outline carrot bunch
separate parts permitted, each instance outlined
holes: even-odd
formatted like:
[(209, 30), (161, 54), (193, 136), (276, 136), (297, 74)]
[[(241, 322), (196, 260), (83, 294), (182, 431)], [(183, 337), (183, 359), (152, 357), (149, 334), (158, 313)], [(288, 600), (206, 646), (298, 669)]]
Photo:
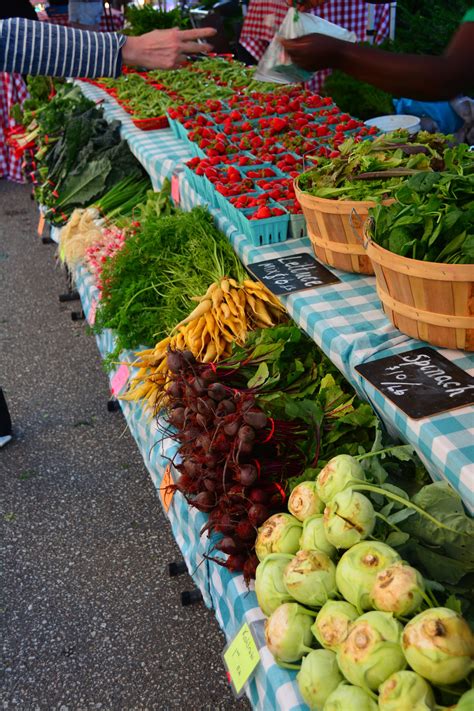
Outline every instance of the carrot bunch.
[(182, 321), (178, 324), (170, 335), (156, 344), (154, 348), (138, 352), (134, 366), (139, 370), (132, 380), (130, 390), (122, 398), (128, 400), (144, 400), (147, 406), (154, 410), (162, 406), (166, 400), (166, 383), (168, 378), (167, 355), (168, 350), (189, 350), (199, 362), (210, 363), (230, 355), (232, 344), (244, 345), (248, 332), (261, 328), (269, 328), (287, 320), (285, 309), (272, 293), (261, 283), (246, 279), (240, 283), (231, 278), (225, 278), (211, 284), (205, 295), (193, 298), (199, 302), (195, 309)]

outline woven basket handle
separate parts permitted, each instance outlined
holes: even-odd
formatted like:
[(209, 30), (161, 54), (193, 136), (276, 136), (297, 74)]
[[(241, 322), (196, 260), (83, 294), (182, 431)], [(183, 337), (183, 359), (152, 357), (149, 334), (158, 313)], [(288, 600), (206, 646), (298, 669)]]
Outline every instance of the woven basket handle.
[(368, 226), (373, 223), (373, 218), (367, 218), (364, 222), (355, 208), (352, 208), (349, 217), (349, 223), (355, 237), (362, 245), (366, 250), (371, 239), (370, 238), (368, 232)]

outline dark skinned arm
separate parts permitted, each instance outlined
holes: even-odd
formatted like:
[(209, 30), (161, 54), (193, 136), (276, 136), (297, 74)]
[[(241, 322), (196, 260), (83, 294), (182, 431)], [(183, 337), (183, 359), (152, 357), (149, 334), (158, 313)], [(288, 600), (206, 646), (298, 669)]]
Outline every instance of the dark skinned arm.
[(430, 101), (449, 100), (472, 87), (473, 82), (474, 50), (474, 22), (465, 22), (459, 27), (442, 56), (398, 54), (350, 43), (319, 34), (312, 34), (293, 40), (280, 40), (286, 51), (294, 63), (310, 71), (315, 71), (328, 68), (339, 69), (360, 80), (371, 84), (396, 96), (405, 96), (416, 99)]

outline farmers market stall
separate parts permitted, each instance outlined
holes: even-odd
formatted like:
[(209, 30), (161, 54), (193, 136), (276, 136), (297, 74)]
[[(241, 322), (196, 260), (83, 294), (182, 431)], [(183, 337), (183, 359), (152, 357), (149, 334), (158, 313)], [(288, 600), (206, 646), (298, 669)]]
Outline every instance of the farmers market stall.
[[(361, 395), (371, 403), (390, 429), (416, 448), (433, 477), (447, 479), (459, 492), (470, 509), (474, 510), (472, 467), (474, 459), (474, 446), (469, 433), (473, 433), (474, 407), (468, 407), (416, 421), (408, 417), (354, 370), (357, 365), (419, 347), (420, 343), (405, 336), (392, 326), (381, 309), (373, 278), (334, 270), (342, 283), (297, 293), (284, 298), (285, 306), (295, 320), (327, 354)], [(184, 142), (173, 137), (168, 130), (144, 132), (134, 127), (130, 118), (112, 98), (96, 87), (80, 82), (84, 95), (96, 101), (104, 101), (104, 112), (108, 119), (122, 121), (122, 135), (128, 142), (133, 153), (146, 169), (152, 179), (154, 187), (159, 187), (165, 177), (170, 177), (181, 162), (190, 157), (189, 148)], [(227, 234), (244, 265), (313, 250), (307, 238), (264, 246), (256, 247), (219, 211), (211, 210), (221, 229)], [(205, 201), (191, 188), (184, 174), (179, 173), (180, 204), (187, 210)], [(443, 355), (468, 372), (474, 375), (474, 358), (465, 352), (443, 349)]]
[[(473, 566), (465, 549), (472, 523), (462, 509), (473, 510), (472, 381), (474, 358), (467, 351), (439, 348), (418, 350), (426, 344), (402, 334), (382, 312), (374, 277), (322, 266), (312, 258), (318, 235), (304, 236), (304, 219), (288, 187), (311, 164), (301, 154), (316, 152), (321, 159), (339, 160), (347, 138), (356, 151), (361, 140), (375, 134), (324, 99), (288, 94), (282, 107), (276, 94), (261, 111), (262, 93), (254, 102), (234, 89), (228, 94), (231, 113), (223, 111), (220, 99), (208, 98), (207, 113), (195, 111), (190, 122), (176, 107), (176, 94), (191, 90), (184, 77), (179, 87), (166, 85), (166, 75), (151, 80), (158, 97), (138, 78), (115, 85), (79, 82), (50, 101), (46, 127), (37, 122), (33, 133), (41, 148), (29, 159), (43, 213), (51, 223), (51, 236), (59, 241), (60, 256), (71, 271), (86, 316), (108, 367), (112, 395), (117, 398), (159, 494), (184, 560), (207, 605), (213, 608), (228, 640), (234, 639), (245, 621), (249, 625), (261, 659), (245, 689), (255, 709), (306, 710), (309, 696), (302, 672), (282, 668), (275, 660), (291, 664), (305, 655), (306, 670), (321, 652), (335, 665), (334, 651), (313, 650), (307, 618), (302, 651), (282, 652), (270, 633), (280, 606), (319, 608), (336, 594), (334, 557), (347, 548), (337, 566), (359, 545), (386, 546), (394, 565), (402, 560), (395, 548), (421, 569), (429, 584), (402, 612), (357, 598), (339, 582), (338, 587), (355, 616), (368, 609), (381, 610), (367, 615), (390, 616), (393, 636), (400, 636), (401, 624), (392, 618), (393, 611), (406, 622), (417, 609), (434, 606), (438, 596), (452, 610), (461, 610), (468, 595), (465, 579)], [(275, 559), (270, 554), (291, 557), (288, 568), (317, 555), (328, 568), (328, 580), (311, 588), (322, 591), (317, 600), (297, 588), (289, 597), (290, 579), (268, 601), (259, 578)], [(431, 376), (452, 384), (452, 398), (423, 417), (425, 384)], [(327, 536), (308, 550), (299, 534), (313, 517), (323, 526)], [(348, 533), (340, 530), (339, 521), (351, 519), (336, 511), (355, 502), (364, 510), (363, 520)], [(291, 103), (294, 119), (309, 135), (297, 145), (282, 115)], [(250, 81), (236, 67), (220, 66), (223, 87)], [(323, 482), (336, 468), (339, 461), (344, 485), (329, 495)], [(406, 664), (399, 642), (393, 670), (369, 681), (371, 690)], [(403, 367), (419, 363), (415, 385), (421, 395), (411, 397)], [(374, 411), (386, 425), (389, 435), (413, 446), (436, 484), (428, 484), (427, 473), (409, 445), (398, 445), (378, 426)], [(339, 666), (354, 685), (363, 686), (341, 651)], [(144, 94), (149, 95), (149, 113), (167, 112), (160, 120), (136, 111)], [(284, 521), (294, 530), (276, 542), (270, 532)], [(409, 658), (410, 667), (435, 683), (413, 655)], [(149, 324), (133, 322), (134, 314), (150, 312)], [(459, 156), (443, 153), (455, 166), (467, 158), (461, 150)], [(153, 130), (152, 123), (169, 121), (172, 128)], [(417, 144), (414, 161), (430, 151)], [(247, 123), (233, 101), (253, 116)], [(212, 180), (225, 174), (232, 188)], [(103, 108), (103, 114), (82, 98), (81, 93)], [(464, 667), (454, 675), (459, 682), (466, 676)], [(347, 253), (360, 247), (348, 240)], [(224, 136), (238, 131), (233, 144)], [(437, 353), (446, 359), (438, 369)], [(257, 595), (252, 580), (257, 570)]]

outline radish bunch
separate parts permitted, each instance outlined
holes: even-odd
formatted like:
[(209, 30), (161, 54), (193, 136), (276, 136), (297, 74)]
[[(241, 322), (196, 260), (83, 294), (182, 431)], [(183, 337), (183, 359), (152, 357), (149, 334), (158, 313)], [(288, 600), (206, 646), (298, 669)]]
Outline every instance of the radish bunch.
[(303, 422), (275, 420), (265, 414), (256, 401), (256, 391), (236, 384), (240, 382), (235, 370), (226, 372), (206, 364), (198, 363), (190, 351), (169, 351), (167, 361), (170, 376), (167, 386), (169, 423), (176, 429), (181, 463), (176, 466), (180, 474), (175, 486), (186, 498), (190, 505), (210, 515), (206, 530), (223, 534), (223, 538), (215, 544), (215, 548), (229, 557), (225, 560), (214, 558), (232, 571), (243, 571), (246, 580), (253, 578), (258, 561), (254, 552), (254, 544), (258, 528), (271, 514), (285, 509), (287, 480), (302, 473), (305, 465), (299, 446), (309, 435)]

